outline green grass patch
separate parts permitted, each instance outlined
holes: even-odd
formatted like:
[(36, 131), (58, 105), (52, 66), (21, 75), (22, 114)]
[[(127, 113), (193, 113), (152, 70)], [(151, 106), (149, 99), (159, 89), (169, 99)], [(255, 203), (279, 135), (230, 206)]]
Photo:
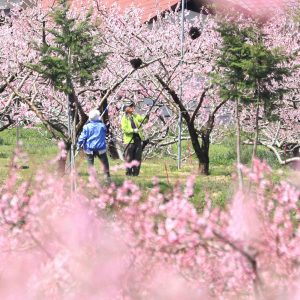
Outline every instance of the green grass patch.
[[(19, 128), (19, 138), (23, 146), (23, 150), (27, 153), (28, 159), (21, 163), (24, 168), (21, 172), (22, 178), (27, 179), (31, 177), (37, 170), (40, 166), (48, 164), (48, 161), (57, 155), (58, 150), (56, 141), (52, 140), (49, 135), (42, 128), (38, 127), (39, 128)], [(13, 155), (17, 142), (17, 134), (16, 127), (12, 129), (8, 129), (0, 133), (0, 184), (4, 181), (7, 176), (9, 167), (11, 163), (11, 159)]]
[[(235, 138), (232, 134), (221, 144), (210, 145), (210, 176), (197, 176), (194, 195), (191, 199), (197, 209), (202, 210), (207, 194), (216, 206), (225, 207), (235, 190), (231, 175), (234, 171), (234, 166), (236, 157), (235, 146)], [(140, 176), (127, 178), (123, 169), (112, 173), (112, 179), (117, 185), (121, 185), (125, 179), (130, 179), (140, 186), (142, 190), (146, 193), (153, 187), (153, 176), (158, 179), (161, 190), (167, 193), (171, 191), (174, 186), (179, 183), (184, 185), (189, 175), (196, 172), (198, 164), (195, 156), (186, 159), (182, 164), (182, 168), (178, 171), (176, 160), (169, 157), (158, 156), (154, 159), (143, 161)], [(19, 133), (20, 138), (23, 143), (23, 148), (28, 156), (28, 160), (24, 162), (24, 168), (20, 170), (21, 178), (28, 179), (34, 175), (39, 168), (47, 170), (55, 167), (48, 164), (58, 154), (57, 142), (51, 139), (48, 133), (42, 127), (38, 128), (20, 128)], [(16, 145), (16, 129), (10, 129), (0, 133), (0, 184), (3, 183), (7, 176), (12, 155)], [(289, 171), (286, 169), (279, 169), (279, 165), (271, 152), (259, 146), (258, 151), (258, 157), (266, 160), (275, 170), (280, 170), (271, 176), (277, 182)], [(84, 155), (79, 155), (76, 159), (76, 166), (79, 176), (84, 180), (88, 179), (87, 164)], [(252, 148), (249, 146), (242, 145), (242, 158), (243, 162), (249, 165), (251, 160)], [(95, 166), (98, 171), (99, 179), (103, 177), (100, 163), (96, 158)], [(124, 164), (119, 160), (110, 160), (111, 169), (117, 165)], [(189, 150), (188, 142), (183, 141), (183, 152)], [(177, 154), (177, 149), (174, 145), (174, 154)]]

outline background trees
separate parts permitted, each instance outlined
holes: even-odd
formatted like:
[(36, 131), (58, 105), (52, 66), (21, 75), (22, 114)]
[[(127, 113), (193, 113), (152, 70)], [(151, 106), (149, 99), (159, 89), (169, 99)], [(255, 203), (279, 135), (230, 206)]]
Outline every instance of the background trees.
[[(210, 135), (214, 127), (216, 117), (224, 104), (212, 88), (209, 76), (209, 72), (214, 68), (215, 60), (220, 40), (217, 32), (214, 31), (215, 21), (209, 17), (203, 20), (203, 16), (192, 21), (186, 23), (185, 33), (187, 37), (184, 44), (185, 54), (183, 63), (180, 63), (180, 27), (179, 16), (175, 13), (170, 13), (166, 18), (161, 18), (150, 26), (146, 24), (139, 24), (134, 9), (129, 15), (123, 17), (104, 14), (104, 37), (108, 46), (119, 55), (118, 65), (122, 64), (125, 68), (132, 67), (127, 63), (134, 58), (138, 58), (144, 61), (151, 59), (156, 60), (144, 70), (139, 70), (130, 78), (126, 82), (126, 86), (122, 87), (122, 94), (139, 99), (148, 97), (168, 107), (172, 115), (166, 124), (171, 131), (160, 144), (166, 144), (170, 140), (176, 140), (176, 130), (177, 117), (181, 112), (184, 120), (184, 132), (190, 139), (198, 160), (200, 171), (208, 175), (209, 170), (209, 151)], [(188, 34), (191, 28), (199, 28), (201, 35), (196, 39), (192, 39)], [(112, 65), (116, 63), (116, 54), (112, 60), (108, 60), (108, 64)], [(180, 98), (181, 81), (183, 86), (183, 94)], [(112, 73), (107, 75), (111, 77)], [(122, 39), (120, 36), (122, 31)]]
[[(299, 186), (296, 175), (280, 182), (277, 171), (274, 183), (270, 167), (266, 163), (254, 160), (251, 168), (238, 165), (248, 184), (244, 191), (240, 191), (221, 208), (212, 202), (207, 192), (203, 204), (195, 196), (194, 186), (196, 175), (190, 176), (185, 184), (166, 184), (155, 179), (144, 189), (127, 180), (117, 185), (103, 186), (93, 171), (86, 177), (71, 177), (77, 180), (77, 190), (71, 189), (70, 178), (48, 173), (42, 170), (20, 182), (18, 174), (24, 155), (18, 147), (11, 163), (10, 174), (0, 188), (0, 252), (1, 280), (0, 294), (2, 298), (85, 299), (96, 297), (103, 299), (177, 299), (255, 299), (298, 298), (299, 264)], [(264, 43), (256, 39), (256, 31), (244, 24), (241, 29), (225, 24), (221, 33), (216, 30), (216, 20), (207, 16), (204, 23), (198, 18), (186, 23), (185, 33), (196, 27), (202, 34), (185, 39), (185, 60), (180, 64), (179, 24), (177, 15), (172, 13), (150, 25), (141, 23), (138, 9), (131, 9), (121, 17), (116, 8), (108, 9), (98, 5), (90, 18), (99, 31), (91, 33), (87, 38), (96, 37), (94, 49), (99, 57), (99, 68), (102, 54), (107, 54), (104, 67), (96, 71), (91, 81), (90, 73), (78, 74), (79, 57), (74, 58), (77, 65), (69, 65), (67, 46), (60, 49), (61, 39), (67, 39), (71, 36), (45, 30), (54, 26), (46, 12), (37, 9), (13, 12), (11, 22), (3, 25), (0, 32), (4, 46), (0, 48), (1, 75), (0, 98), (2, 118), (7, 122), (22, 122), (27, 125), (41, 122), (56, 140), (63, 139), (68, 142), (68, 104), (65, 93), (74, 99), (75, 115), (79, 116), (79, 125), (90, 108), (106, 106), (112, 127), (118, 138), (120, 132), (118, 119), (124, 98), (129, 97), (145, 108), (144, 98), (155, 104), (148, 127), (145, 128), (154, 148), (176, 142), (176, 124), (179, 111), (185, 117), (184, 134), (192, 140), (201, 170), (208, 174), (210, 139), (232, 123), (222, 124), (222, 114), (233, 115), (232, 103), (227, 100), (233, 97), (259, 101), (259, 108), (263, 101), (258, 92), (276, 92), (283, 87), (290, 91), (271, 103), (276, 105), (272, 112), (280, 119), (267, 119), (260, 108), (257, 113), (255, 102), (244, 107), (240, 115), (242, 129), (252, 133), (260, 127), (259, 142), (269, 131), (271, 148), (280, 141), (300, 140), (295, 124), (299, 124), (297, 69), (294, 77), (284, 77), (283, 81), (259, 72), (262, 65), (281, 61), (270, 49), (286, 44), (288, 54), (297, 53), (299, 37), (294, 19), (262, 28)], [(297, 62), (283, 61), (278, 69), (284, 76), (286, 67), (293, 69)], [(45, 47), (42, 57), (37, 49), (32, 47), (32, 40)], [(63, 143), (59, 143), (62, 151), (52, 163), (56, 162), (66, 155)], [(74, 28), (86, 25), (77, 14)], [(92, 58), (91, 49), (86, 49), (80, 58)], [(212, 72), (223, 75), (217, 84), (212, 79)], [(222, 44), (221, 34), (229, 39)], [(75, 43), (76, 53), (83, 50)], [(52, 50), (62, 56), (55, 59)], [(257, 78), (261, 79), (264, 85), (257, 85)], [(83, 87), (79, 78), (87, 79)], [(162, 114), (164, 108), (168, 110), (169, 116)], [(73, 11), (68, 11), (68, 17), (73, 18)], [(51, 169), (51, 163), (47, 163), (45, 169)], [(184, 96), (180, 97), (181, 82)], [(199, 206), (193, 205), (193, 201), (199, 201)], [(219, 66), (216, 59), (222, 57)], [(172, 286), (179, 287), (173, 293)]]
[(67, 96), (61, 102), (68, 102), (64, 106), (68, 106), (68, 120), (67, 133), (63, 132), (67, 151), (71, 150), (71, 157), (75, 150), (76, 140), (88, 118), (82, 104), (78, 99), (78, 88), (93, 82), (94, 75), (103, 65), (105, 60), (106, 54), (101, 52), (101, 45), (96, 41), (99, 40), (96, 26), (91, 23), (92, 11), (85, 16), (83, 21), (76, 22), (76, 18), (69, 16), (70, 10), (66, 1), (61, 0), (58, 7), (50, 14), (50, 24), (51, 28), (45, 30), (49, 33), (48, 40), (44, 39), (42, 44), (39, 48), (39, 64), (29, 64), (27, 67), (37, 72), (57, 90)]
[[(223, 39), (221, 54), (217, 64), (221, 67), (221, 75), (217, 76), (217, 81), (220, 85), (220, 96), (224, 99), (231, 99), (235, 101), (237, 137), (237, 161), (240, 165), (240, 138), (241, 130), (240, 126), (241, 120), (240, 114), (241, 106), (252, 104), (255, 108), (254, 122), (255, 134), (253, 144), (253, 151), (252, 158), (255, 158), (259, 136), (259, 117), (268, 120), (273, 120), (277, 117), (273, 108), (280, 106), (280, 102), (276, 101), (282, 97), (285, 90), (283, 84), (284, 79), (292, 72), (284, 64), (288, 59), (283, 53), (282, 49), (269, 49), (265, 44), (263, 35), (260, 27), (255, 24), (247, 24), (246, 19), (243, 22), (232, 19), (232, 23), (224, 22), (220, 23), (218, 29)], [(240, 186), (242, 182), (240, 171), (239, 172)]]
[[(94, 12), (89, 18), (92, 25), (90, 37), (94, 53), (100, 57), (106, 53), (106, 63), (94, 73), (92, 81), (87, 80), (82, 87), (79, 76), (89, 76), (91, 72), (72, 77), (75, 96), (76, 111), (77, 133), (73, 135), (73, 143), (89, 109), (93, 107), (98, 107), (105, 112), (105, 120), (110, 122), (112, 136), (111, 140), (122, 144), (118, 117), (121, 113), (122, 99), (129, 97), (140, 104), (142, 110), (147, 111), (144, 99), (149, 103), (155, 101), (149, 124), (146, 128), (152, 150), (170, 153), (171, 145), (177, 142), (177, 122), (179, 113), (183, 115), (184, 122), (183, 137), (190, 140), (199, 163), (200, 170), (207, 174), (209, 170), (209, 143), (217, 137), (222, 137), (223, 130), (231, 125), (233, 110), (228, 98), (220, 98), (218, 92), (219, 84), (214, 84), (211, 79), (211, 72), (220, 73), (220, 67), (216, 63), (222, 41), (220, 34), (216, 29), (216, 19), (210, 16), (201, 16), (185, 23), (184, 61), (180, 64), (180, 23), (177, 13), (170, 13), (151, 24), (141, 23), (139, 9), (130, 9), (122, 16), (116, 8), (106, 8), (100, 4), (94, 7)], [(51, 80), (45, 78), (45, 69), (39, 68), (40, 74), (28, 66), (37, 65), (41, 58), (41, 53), (31, 46), (33, 40), (49, 54), (54, 49), (51, 45), (55, 45), (55, 26), (47, 12), (37, 8), (13, 12), (11, 22), (2, 26), (3, 44), (1, 59), (3, 65), (1, 88), (2, 119), (3, 129), (26, 116), (25, 123), (34, 122), (39, 119), (56, 140), (64, 139), (66, 143), (70, 142), (68, 130), (68, 107), (63, 91), (54, 89)], [(262, 38), (267, 45), (263, 46), (257, 30), (252, 32), (252, 39), (256, 44), (245, 43), (252, 58), (248, 60), (249, 64), (243, 66), (245, 72), (253, 75), (240, 84), (247, 85), (244, 97), (256, 99), (258, 94), (261, 102), (267, 104), (274, 103), (276, 107), (272, 112), (280, 111), (279, 103), (297, 103), (294, 101), (290, 102), (287, 95), (278, 101), (262, 101), (262, 95), (266, 95), (266, 99), (280, 94), (275, 91), (289, 90), (295, 97), (295, 89), (291, 87), (292, 81), (284, 77), (284, 81), (279, 85), (274, 82), (274, 70), (272, 77), (264, 75), (267, 83), (260, 83), (259, 94), (257, 87), (257, 76), (253, 72), (257, 66), (257, 51), (268, 57), (271, 49), (285, 43), (295, 42), (295, 36), (280, 34), (275, 21), (271, 21), (261, 29), (266, 36)], [(261, 113), (256, 114), (259, 126), (248, 120), (253, 114), (250, 104), (242, 114), (242, 129), (250, 132), (262, 126), (266, 129), (266, 123), (277, 128), (275, 123), (269, 119), (260, 119), (266, 111), (259, 109)], [(86, 24), (80, 12), (69, 10), (68, 14), (72, 24), (80, 31), (80, 24)], [(287, 104), (284, 115), (296, 121), (295, 110)], [(294, 68), (294, 64), (290, 61), (280, 67), (284, 73), (285, 68)], [(44, 63), (55, 65), (44, 52)], [(285, 130), (280, 130), (280, 137), (289, 136)], [(197, 37), (190, 33), (192, 28), (198, 32)], [(181, 81), (184, 95), (180, 97)], [(266, 135), (268, 130), (261, 130), (261, 134)], [(296, 126), (289, 126), (289, 130), (295, 130)], [(134, 60), (139, 61), (139, 65), (134, 65)], [(117, 146), (112, 143), (111, 151)], [(281, 25), (282, 33), (285, 25)], [(84, 50), (76, 48), (79, 52)]]
[[(289, 76), (283, 76), (281, 83), (277, 85), (275, 81), (271, 82), (270, 90), (281, 88), (285, 93), (272, 103), (272, 117), (265, 119), (263, 111), (259, 115), (258, 126), (255, 125), (253, 121), (255, 118), (254, 106), (250, 105), (242, 111), (242, 119), (243, 131), (253, 134), (255, 126), (259, 128), (260, 132), (258, 139), (258, 143), (270, 149), (276, 156), (280, 164), (289, 164), (300, 159), (296, 157), (299, 147), (299, 131), (298, 94), (297, 90), (299, 74), (298, 62), (299, 58), (299, 32), (293, 15), (298, 11), (296, 8), (292, 14), (281, 14), (270, 20), (263, 28), (263, 35), (265, 43), (268, 48), (274, 48), (283, 49), (286, 54), (290, 59), (282, 63), (282, 67), (287, 68), (293, 73)], [(252, 143), (249, 138), (246, 143)]]

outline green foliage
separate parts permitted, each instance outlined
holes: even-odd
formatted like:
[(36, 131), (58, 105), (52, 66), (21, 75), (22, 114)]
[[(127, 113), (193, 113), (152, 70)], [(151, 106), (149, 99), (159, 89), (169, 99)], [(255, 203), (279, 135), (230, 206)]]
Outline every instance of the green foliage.
[[(210, 147), (210, 161), (212, 165), (231, 166), (235, 163), (236, 159), (236, 154), (234, 154), (228, 146), (228, 145), (223, 144), (213, 145), (213, 143)], [(235, 145), (231, 145), (234, 147), (235, 147)]]
[(77, 82), (83, 85), (89, 82), (93, 81), (93, 74), (103, 66), (107, 54), (98, 54), (95, 49), (97, 45), (97, 40), (95, 34), (98, 31), (91, 21), (92, 11), (89, 11), (84, 21), (78, 21), (68, 16), (70, 7), (66, 4), (66, 0), (61, 0), (59, 4), (51, 15), (55, 25), (52, 29), (47, 30), (53, 37), (53, 44), (49, 45), (45, 42), (41, 47), (37, 47), (41, 55), (40, 63), (33, 65), (29, 65), (30, 68), (41, 74), (45, 79), (50, 79), (54, 87), (58, 90), (68, 94), (72, 93), (73, 87), (73, 82)]
[(285, 67), (284, 64), (289, 58), (282, 53), (281, 49), (268, 49), (264, 42), (264, 37), (259, 28), (254, 25), (244, 27), (234, 23), (222, 22), (218, 26), (218, 31), (223, 39), (223, 46), (217, 64), (222, 70), (221, 75), (214, 75), (214, 80), (220, 85), (220, 94), (221, 98), (234, 100), (239, 99), (243, 103), (253, 103), (257, 105), (263, 105), (267, 116), (275, 118), (272, 114), (275, 105), (279, 105), (275, 101), (281, 98), (283, 94), (286, 90), (279, 85), (274, 86), (274, 83), (280, 84), (283, 80), (285, 76), (289, 76), (291, 72), (289, 68)]
[(8, 155), (9, 154), (5, 153), (0, 152), (0, 158), (8, 158)]
[[(212, 148), (211, 152), (212, 160), (215, 164), (222, 164), (231, 166), (236, 163), (236, 155), (237, 157), (236, 148), (236, 135), (233, 131), (225, 138), (222, 145), (217, 145), (216, 144), (217, 148)], [(259, 159), (267, 161), (269, 165), (273, 168), (279, 168), (280, 165), (275, 155), (272, 151), (267, 148), (263, 146), (258, 146), (256, 155)], [(250, 166), (252, 158), (252, 149), (251, 145), (241, 144), (241, 163), (245, 164)], [(243, 132), (241, 135), (242, 140), (248, 140), (249, 138), (248, 134)], [(218, 155), (213, 152), (219, 152)], [(215, 159), (218, 158), (218, 161)]]

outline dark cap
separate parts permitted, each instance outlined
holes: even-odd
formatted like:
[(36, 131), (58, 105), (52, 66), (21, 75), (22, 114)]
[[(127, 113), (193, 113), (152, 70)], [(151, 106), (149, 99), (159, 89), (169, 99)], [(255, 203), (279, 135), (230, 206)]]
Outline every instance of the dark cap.
[(124, 112), (126, 108), (129, 107), (134, 107), (135, 105), (135, 103), (133, 101), (129, 100), (125, 100), (123, 103), (123, 110)]

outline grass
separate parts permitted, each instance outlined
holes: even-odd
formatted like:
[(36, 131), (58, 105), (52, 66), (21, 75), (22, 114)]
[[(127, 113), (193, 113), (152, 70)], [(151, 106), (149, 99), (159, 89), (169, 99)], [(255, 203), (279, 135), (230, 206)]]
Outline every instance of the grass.
[[(23, 150), (27, 153), (28, 157), (28, 161), (23, 163), (24, 167), (27, 166), (30, 168), (24, 168), (21, 172), (22, 177), (26, 179), (36, 172), (39, 167), (47, 162), (56, 155), (57, 151), (57, 147), (55, 142), (51, 139), (47, 133), (39, 128), (33, 129), (22, 129), (21, 127), (19, 136), (21, 141), (23, 144)], [(13, 153), (17, 142), (16, 137), (16, 129), (11, 129), (0, 132), (0, 184), (4, 181), (7, 176)]]
[[(194, 195), (191, 200), (197, 208), (201, 209), (204, 204), (206, 194), (209, 194), (214, 204), (219, 206), (224, 207), (234, 192), (234, 186), (232, 183), (231, 174), (233, 173), (236, 154), (234, 137), (231, 136), (225, 140), (223, 144), (211, 145), (210, 152), (210, 176), (197, 176)], [(176, 161), (168, 157), (147, 160), (142, 163), (141, 173), (139, 177), (132, 178), (132, 180), (142, 188), (145, 192), (153, 186), (152, 179), (155, 175), (159, 180), (161, 189), (166, 192), (179, 182), (184, 183), (190, 174), (197, 171), (197, 162), (194, 157), (190, 158), (183, 162), (181, 170), (177, 170), (177, 166)], [(57, 145), (43, 129), (39, 128), (32, 128), (30, 129), (20, 128), (20, 138), (23, 143), (23, 148), (28, 156), (28, 161), (23, 164), (25, 168), (20, 171), (22, 179), (27, 179), (36, 173), (37, 169), (41, 167), (45, 169), (49, 169), (49, 161), (57, 155)], [(10, 161), (16, 144), (16, 129), (11, 129), (0, 133), (0, 184), (3, 183), (8, 173)], [(258, 155), (259, 157), (268, 161), (274, 169), (278, 169), (279, 165), (271, 153), (263, 148), (258, 148)], [(87, 166), (84, 155), (79, 155), (76, 159), (77, 171), (82, 178), (87, 179)], [(242, 159), (245, 164), (250, 163), (252, 147), (247, 146), (242, 146)], [(125, 178), (123, 169), (112, 173), (112, 179), (117, 185), (121, 185)], [(110, 160), (111, 167), (124, 163), (119, 160)], [(100, 163), (96, 160), (95, 165), (96, 169), (100, 172), (101, 168)], [(274, 178), (277, 182), (283, 175), (274, 174)], [(183, 142), (183, 148), (188, 148), (187, 143)]]

